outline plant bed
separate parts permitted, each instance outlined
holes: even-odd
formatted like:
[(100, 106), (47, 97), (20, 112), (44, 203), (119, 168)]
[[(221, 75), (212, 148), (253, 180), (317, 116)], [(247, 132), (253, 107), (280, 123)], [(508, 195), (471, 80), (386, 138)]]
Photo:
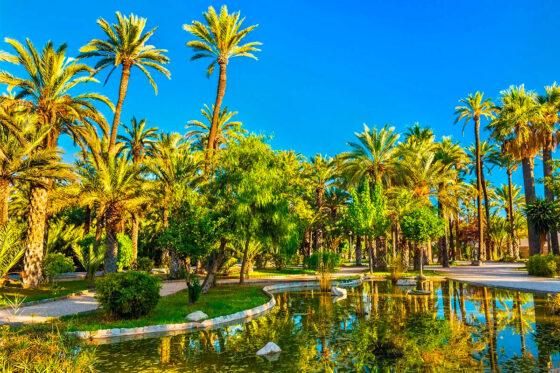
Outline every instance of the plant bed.
[(57, 282), (58, 289), (54, 292), (50, 285), (44, 284), (40, 285), (37, 289), (24, 289), (18, 285), (7, 285), (1, 288), (0, 289), (0, 307), (8, 306), (9, 304), (5, 298), (25, 297), (25, 303), (41, 301), (43, 300), (68, 296), (68, 295), (86, 290), (93, 286), (85, 280), (74, 280), (72, 281), (63, 281)]
[(112, 319), (102, 310), (97, 310), (89, 313), (63, 317), (60, 322), (65, 323), (69, 331), (89, 331), (103, 329), (140, 327), (145, 326), (188, 322), (184, 317), (192, 312), (201, 310), (211, 318), (222, 316), (258, 306), (268, 301), (268, 297), (262, 292), (262, 287), (254, 286), (220, 286), (211, 289), (209, 293), (202, 295), (196, 304), (188, 305), (188, 293), (186, 289), (167, 297), (161, 299), (155, 309), (150, 315), (136, 319)]

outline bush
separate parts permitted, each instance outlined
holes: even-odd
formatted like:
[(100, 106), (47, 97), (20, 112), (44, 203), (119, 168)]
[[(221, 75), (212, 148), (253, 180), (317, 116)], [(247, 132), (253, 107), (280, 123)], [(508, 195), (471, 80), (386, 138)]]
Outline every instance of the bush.
[(122, 269), (130, 267), (133, 261), (133, 256), (132, 241), (130, 237), (123, 233), (117, 234), (118, 248), (117, 267), (120, 272)]
[(538, 276), (553, 277), (559, 274), (560, 268), (560, 256), (550, 254), (544, 255), (537, 254), (532, 256), (527, 260), (526, 265), (529, 275)]
[(198, 277), (192, 274), (191, 278), (191, 282), (187, 284), (188, 286), (189, 302), (194, 303), (199, 299), (201, 292), (202, 288), (200, 283)]
[(322, 256), (317, 251), (309, 256), (306, 260), (306, 265), (311, 269), (316, 270), (320, 269), (322, 262), (325, 266), (325, 269), (332, 272), (336, 267), (340, 266), (340, 254), (331, 252), (323, 252)]
[(147, 257), (142, 257), (137, 260), (135, 267), (136, 270), (141, 271), (149, 272), (153, 267), (154, 269), (154, 261), (151, 259)]
[(76, 244), (72, 246), (75, 255), (78, 260), (87, 273), (86, 278), (91, 281), (95, 278), (95, 274), (103, 262), (106, 248), (105, 245), (105, 233), (103, 236), (99, 244), (96, 244), (95, 235), (92, 233), (85, 236)]
[(156, 306), (160, 298), (159, 291), (161, 287), (159, 278), (150, 275), (144, 272), (140, 272), (128, 271), (130, 272), (106, 274), (103, 278), (97, 280), (95, 284), (97, 293), (96, 297), (103, 307), (109, 314), (123, 318), (136, 318), (143, 315), (149, 314)]
[(51, 283), (57, 275), (68, 272), (75, 272), (75, 267), (72, 259), (67, 257), (61, 253), (49, 253), (43, 260), (43, 272)]

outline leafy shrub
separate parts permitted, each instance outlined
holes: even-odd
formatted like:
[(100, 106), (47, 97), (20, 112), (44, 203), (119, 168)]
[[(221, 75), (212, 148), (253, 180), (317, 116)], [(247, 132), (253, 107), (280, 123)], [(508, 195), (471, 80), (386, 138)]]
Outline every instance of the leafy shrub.
[(0, 227), (0, 287), (2, 287), (6, 276), (13, 266), (18, 262), (25, 252), (25, 247), (22, 243), (22, 229), (14, 224), (10, 222)]
[(159, 278), (155, 277), (143, 272), (127, 271), (129, 272), (107, 274), (102, 278), (98, 279), (95, 284), (97, 293), (97, 298), (105, 310), (112, 315), (124, 318), (134, 318), (148, 314), (155, 308), (160, 298), (159, 291), (161, 287)]
[(154, 268), (154, 261), (151, 259), (147, 257), (141, 257), (143, 258), (139, 258), (136, 262), (135, 269), (139, 271), (143, 271), (148, 272), (153, 268)]
[(321, 257), (321, 253), (315, 252), (309, 256), (306, 260), (306, 265), (311, 269), (316, 270), (320, 269), (323, 264), (326, 270), (330, 271), (334, 271), (334, 269), (340, 265), (340, 254), (331, 252), (323, 252)]
[(51, 283), (57, 275), (68, 272), (73, 272), (75, 269), (72, 259), (67, 257), (61, 253), (49, 253), (43, 260), (43, 271)]
[(2, 326), (0, 330), (0, 339), (1, 343), (0, 364), (3, 372), (89, 372), (94, 371), (93, 365), (95, 361), (94, 351), (90, 348), (83, 348), (75, 349), (71, 339), (63, 334), (43, 330), (31, 330), (27, 328), (23, 333), (12, 330), (7, 326)]
[(526, 263), (527, 270), (530, 275), (537, 276), (553, 277), (557, 275), (560, 270), (560, 256), (556, 256), (551, 254), (543, 255), (538, 254), (530, 257)]
[(507, 254), (506, 254), (498, 261), (502, 262), (506, 262), (513, 263), (518, 261), (518, 259), (513, 256), (511, 256)]
[(118, 248), (117, 267), (119, 271), (124, 269), (130, 267), (134, 259), (133, 256), (133, 248), (132, 241), (130, 237), (123, 233), (117, 234)]
[(105, 247), (104, 236), (98, 246), (97, 244), (96, 246), (94, 234), (88, 234), (71, 247), (72, 248), (78, 260), (85, 270), (87, 274), (86, 277), (89, 280), (93, 280), (96, 272), (104, 261)]
[(199, 299), (201, 292), (202, 288), (198, 278), (198, 277), (194, 275), (192, 276), (191, 277), (191, 282), (187, 284), (188, 286), (189, 302), (194, 303)]

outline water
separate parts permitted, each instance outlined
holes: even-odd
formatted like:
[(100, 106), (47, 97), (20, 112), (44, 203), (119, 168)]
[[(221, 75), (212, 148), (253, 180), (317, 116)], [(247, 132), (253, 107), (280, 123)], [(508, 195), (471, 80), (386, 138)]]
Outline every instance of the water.
[[(275, 295), (278, 305), (271, 313), (256, 320), (230, 327), (171, 336), (149, 337), (96, 346), (97, 369), (103, 372), (174, 372), (314, 372), (414, 372), (469, 371), (516, 372), (543, 372), (560, 367), (560, 316), (555, 316), (554, 298), (548, 296), (472, 286), (448, 281), (424, 283), (425, 287), (433, 290), (432, 295), (407, 295), (389, 281), (373, 281), (348, 290), (348, 298), (334, 303), (331, 295), (316, 291), (284, 292)], [(270, 359), (256, 356), (256, 352), (271, 340), (284, 350), (280, 355)]]

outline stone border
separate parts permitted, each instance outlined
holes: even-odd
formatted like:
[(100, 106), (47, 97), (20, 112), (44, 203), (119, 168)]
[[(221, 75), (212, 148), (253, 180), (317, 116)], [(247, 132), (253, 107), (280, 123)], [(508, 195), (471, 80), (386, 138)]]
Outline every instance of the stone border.
[[(208, 329), (220, 326), (225, 326), (239, 323), (241, 321), (249, 321), (254, 318), (257, 318), (267, 313), (276, 306), (276, 301), (273, 293), (290, 289), (305, 288), (319, 288), (319, 281), (303, 281), (301, 282), (282, 283), (265, 286), (262, 290), (271, 300), (260, 306), (228, 315), (202, 321), (203, 322), (194, 322), (156, 325), (132, 328), (122, 328), (104, 329), (93, 331), (80, 331), (68, 332), (68, 334), (84, 340), (107, 339), (157, 333), (169, 333), (200, 329)], [(360, 285), (365, 277), (360, 277), (359, 279), (348, 281), (333, 281), (333, 286), (347, 287)]]
[[(72, 293), (62, 296), (51, 298), (41, 299), (43, 300), (31, 301), (22, 303), (21, 307), (25, 307), (40, 304), (53, 302), (70, 298), (77, 296), (87, 295), (87, 293), (92, 289), (86, 289), (88, 290), (83, 290), (78, 292)], [(9, 305), (7, 306), (2, 306), (1, 305), (0, 310), (10, 309), (13, 308)]]
[(485, 282), (480, 282), (449, 277), (445, 277), (446, 280), (460, 282), (465, 284), (474, 286), (494, 288), (512, 291), (516, 292), (541, 294), (545, 295), (550, 294), (560, 294), (560, 291), (555, 290), (551, 290), (531, 289), (518, 286), (512, 286), (497, 284), (492, 284)]

